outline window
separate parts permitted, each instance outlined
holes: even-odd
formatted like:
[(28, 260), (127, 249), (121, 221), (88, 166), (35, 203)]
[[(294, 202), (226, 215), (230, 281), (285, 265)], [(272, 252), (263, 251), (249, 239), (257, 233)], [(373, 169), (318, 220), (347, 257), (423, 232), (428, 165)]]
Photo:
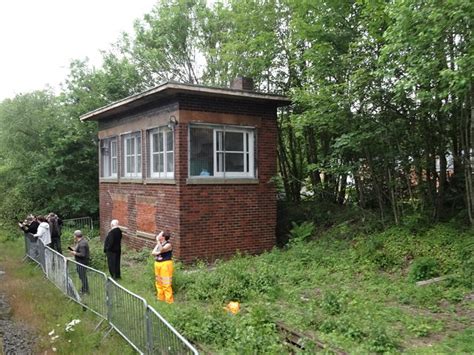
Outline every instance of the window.
[(132, 133), (134, 134), (123, 135), (123, 155), (124, 161), (123, 176), (130, 178), (141, 178), (141, 137), (140, 133)]
[(110, 138), (101, 140), (101, 153), (102, 177), (107, 178), (116, 178), (118, 169), (117, 160), (117, 140), (114, 136), (114, 138)]
[(150, 152), (150, 172), (149, 174), (151, 178), (174, 178), (174, 138), (173, 131), (166, 128), (158, 128), (149, 132)]
[(254, 150), (254, 129), (245, 129), (228, 126), (220, 127), (192, 126), (190, 129), (190, 176), (199, 177), (209, 176), (226, 178), (251, 177), (255, 177)]

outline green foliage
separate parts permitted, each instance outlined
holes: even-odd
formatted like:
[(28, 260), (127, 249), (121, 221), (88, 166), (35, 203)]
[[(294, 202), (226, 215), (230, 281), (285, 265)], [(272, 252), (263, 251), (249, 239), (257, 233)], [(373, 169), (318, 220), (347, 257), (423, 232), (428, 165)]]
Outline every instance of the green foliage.
[(426, 280), (440, 275), (439, 270), (439, 264), (436, 259), (428, 257), (424, 257), (415, 260), (410, 269), (409, 276), (408, 274), (409, 280), (414, 282), (417, 281)]
[(387, 334), (386, 330), (382, 329), (375, 329), (370, 335), (368, 341), (368, 349), (376, 353), (385, 353), (393, 350), (396, 348), (396, 344)]
[(235, 256), (231, 262), (225, 263), (217, 264), (213, 272), (203, 269), (192, 274), (192, 283), (185, 288), (187, 292), (194, 300), (219, 300), (224, 303), (233, 300), (242, 302), (247, 300), (260, 294), (267, 294), (267, 296), (274, 296), (278, 291), (278, 277), (274, 267), (265, 263), (261, 263), (258, 265), (252, 265), (252, 261), (250, 257), (240, 256)]
[(330, 293), (325, 294), (321, 303), (321, 307), (327, 314), (332, 315), (336, 315), (342, 312), (343, 306), (343, 304), (340, 298), (335, 294), (331, 292), (328, 292)]
[(289, 236), (289, 240), (290, 244), (297, 244), (305, 241), (310, 238), (313, 234), (315, 229), (314, 223), (310, 222), (304, 222), (300, 224), (299, 225), (294, 222), (292, 222), (292, 228), (290, 231)]
[(90, 266), (96, 269), (103, 271), (107, 270), (106, 256), (103, 250), (103, 242), (98, 238), (93, 238), (89, 240), (90, 258)]

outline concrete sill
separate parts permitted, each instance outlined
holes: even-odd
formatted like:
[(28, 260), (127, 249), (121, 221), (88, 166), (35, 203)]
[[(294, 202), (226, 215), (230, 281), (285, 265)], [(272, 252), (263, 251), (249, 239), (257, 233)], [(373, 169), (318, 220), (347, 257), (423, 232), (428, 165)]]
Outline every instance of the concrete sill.
[(148, 239), (155, 240), (155, 235), (151, 233), (147, 232), (139, 231), (137, 229), (136, 234), (137, 236), (142, 237)]
[(118, 178), (100, 178), (99, 181), (101, 183), (117, 183), (119, 182)]
[(128, 183), (143, 184), (144, 180), (141, 178), (132, 179), (130, 178), (124, 178), (119, 180), (120, 183)]
[(188, 178), (185, 183), (189, 185), (196, 184), (216, 185), (221, 184), (258, 184), (259, 180), (255, 178), (209, 178), (205, 177), (207, 178)]
[(174, 179), (145, 179), (144, 182), (145, 185), (152, 184), (161, 184), (174, 185), (176, 184), (176, 180)]

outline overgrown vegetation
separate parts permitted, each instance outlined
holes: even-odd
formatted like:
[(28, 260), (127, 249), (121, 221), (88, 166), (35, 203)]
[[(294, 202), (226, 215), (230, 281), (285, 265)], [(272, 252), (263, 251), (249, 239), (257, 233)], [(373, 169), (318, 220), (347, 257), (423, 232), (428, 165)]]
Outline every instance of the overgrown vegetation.
[[(288, 351), (277, 325), (281, 323), (304, 335), (302, 354), (320, 350), (316, 345), (316, 339), (331, 347), (359, 352), (384, 352), (397, 351), (435, 353), (450, 346), (455, 352), (474, 347), (474, 343), (467, 335), (472, 333), (474, 282), (473, 268), (474, 246), (473, 232), (456, 224), (436, 224), (414, 234), (410, 225), (396, 226), (380, 231), (375, 227), (371, 233), (366, 234), (358, 223), (350, 227), (356, 234), (348, 234), (346, 224), (339, 224), (325, 231), (317, 227), (310, 240), (290, 243), (284, 249), (276, 249), (259, 256), (238, 255), (226, 262), (221, 261), (211, 265), (200, 263), (191, 268), (178, 264), (173, 281), (177, 301), (174, 306), (158, 303), (154, 298), (152, 260), (136, 262), (136, 255), (146, 255), (145, 251), (136, 254), (132, 252), (125, 256), (124, 284), (142, 295), (188, 338), (209, 351), (232, 353), (271, 353)], [(223, 308), (229, 301), (241, 302), (242, 311), (235, 316), (227, 313)], [(418, 287), (415, 282), (438, 276), (450, 276), (442, 281)], [(299, 225), (292, 234), (302, 229)]]
[[(474, 236), (472, 230), (463, 228), (456, 222), (434, 225), (415, 231), (409, 220), (381, 231), (377, 223), (367, 227), (362, 216), (347, 210), (357, 221), (348, 227), (346, 223), (338, 223), (340, 216), (333, 216), (334, 225), (328, 229), (309, 222), (295, 226), (290, 234), (298, 241), (258, 256), (237, 255), (229, 261), (219, 261), (211, 265), (204, 263), (188, 266), (177, 263), (173, 283), (176, 303), (172, 305), (157, 302), (155, 298), (153, 263), (149, 250), (134, 251), (125, 249), (122, 261), (122, 283), (134, 292), (143, 296), (172, 324), (189, 339), (204, 350), (219, 353), (280, 353), (290, 351), (280, 330), (280, 324), (303, 335), (301, 353), (313, 353), (321, 350), (316, 344), (321, 341), (330, 349), (343, 349), (361, 353), (376, 352), (438, 353), (446, 351), (463, 352), (473, 348), (472, 327), (474, 287)], [(105, 271), (102, 244), (98, 238), (92, 238), (90, 242), (95, 267)], [(9, 236), (10, 241), (2, 240), (2, 250), (14, 250), (13, 256), (20, 260), (22, 247), (21, 238)], [(241, 302), (241, 311), (234, 316), (223, 309), (229, 301)], [(441, 281), (418, 287), (416, 281), (425, 280), (435, 276), (449, 276)], [(308, 236), (307, 231), (314, 228), (313, 233)], [(51, 298), (63, 298), (59, 293)]]

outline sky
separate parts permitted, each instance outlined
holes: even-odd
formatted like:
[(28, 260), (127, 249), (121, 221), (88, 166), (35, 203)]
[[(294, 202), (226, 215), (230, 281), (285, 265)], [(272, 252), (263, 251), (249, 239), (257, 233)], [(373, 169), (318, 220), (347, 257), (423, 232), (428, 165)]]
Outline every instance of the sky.
[(100, 50), (107, 50), (112, 43), (118, 40), (122, 32), (132, 33), (134, 21), (150, 11), (157, 0), (0, 0), (0, 102), (7, 98), (12, 98), (18, 94), (44, 89), (49, 85), (54, 89), (58, 89), (60, 84), (67, 76), (70, 62), (74, 59), (89, 58), (91, 64), (100, 66), (101, 62)]

